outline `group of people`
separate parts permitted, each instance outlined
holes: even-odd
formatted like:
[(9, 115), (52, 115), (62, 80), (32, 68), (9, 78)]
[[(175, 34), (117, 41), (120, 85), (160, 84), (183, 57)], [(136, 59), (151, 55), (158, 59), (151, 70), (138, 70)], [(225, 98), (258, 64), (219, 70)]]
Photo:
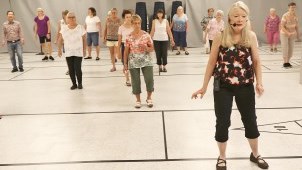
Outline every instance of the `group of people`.
[[(227, 170), (226, 151), (228, 136), (228, 130), (231, 124), (230, 119), (234, 97), (245, 128), (245, 135), (251, 147), (250, 161), (256, 163), (261, 169), (268, 169), (269, 165), (260, 155), (258, 149), (258, 138), (260, 134), (258, 130), (255, 106), (255, 91), (260, 97), (264, 91), (262, 79), (261, 63), (258, 52), (258, 46), (256, 34), (252, 31), (249, 16), (249, 8), (245, 3), (238, 1), (232, 5), (228, 13), (226, 24), (223, 20), (224, 13), (219, 9), (213, 18), (214, 11), (213, 7), (208, 10), (209, 15), (202, 20), (202, 28), (204, 32), (204, 39), (209, 45), (207, 53), (210, 53), (202, 87), (192, 94), (192, 98), (202, 97), (206, 93), (209, 81), (214, 76), (214, 87), (213, 91), (214, 97), (216, 121), (216, 130), (215, 137), (219, 150), (219, 155), (216, 165), (217, 170)], [(146, 103), (148, 107), (153, 107), (152, 94), (154, 90), (153, 63), (150, 53), (155, 50), (160, 72), (166, 72), (168, 43), (178, 46), (176, 55), (180, 55), (180, 46), (185, 47), (185, 55), (189, 54), (186, 48), (186, 35), (188, 27), (188, 18), (183, 12), (183, 8), (179, 7), (170, 27), (169, 22), (164, 18), (165, 14), (163, 10), (156, 11), (156, 17), (152, 23), (151, 33), (149, 34), (141, 29), (142, 20), (139, 15), (135, 15), (129, 10), (124, 10), (122, 15), (123, 21), (117, 17), (117, 9), (113, 8), (110, 12), (106, 21), (103, 39), (110, 51), (112, 66), (111, 72), (116, 70), (115, 63), (117, 57), (121, 56), (127, 86), (132, 86), (132, 91), (136, 98), (135, 108), (142, 108), (140, 71), (142, 71), (146, 85), (147, 93)], [(81, 68), (82, 58), (91, 59), (91, 45), (95, 46), (97, 53), (96, 60), (99, 60), (99, 39), (101, 35), (101, 24), (94, 8), (89, 8), (85, 26), (78, 24), (75, 12), (63, 11), (63, 18), (58, 24), (58, 31), (56, 39), (58, 46), (58, 53), (60, 57), (65, 53), (70, 77), (72, 81), (71, 89), (83, 89)], [(276, 45), (280, 31), (284, 62), (284, 67), (290, 67), (289, 60), (292, 56), (295, 37), (299, 35), (297, 19), (295, 12), (296, 4), (290, 2), (288, 12), (284, 14), (280, 20), (275, 14), (275, 10), (271, 8), (271, 15), (265, 19), (265, 28), (272, 51), (276, 51)], [(8, 21), (4, 23), (4, 39), (3, 43), (7, 43), (13, 66), (13, 72), (18, 71), (14, 57), (15, 50), (19, 60), (19, 70), (23, 71), (21, 52), (21, 46), (24, 41), (24, 36), (19, 22), (15, 21), (13, 11), (7, 11)], [(39, 7), (37, 19), (47, 24), (44, 31), (36, 30), (41, 42), (50, 42), (49, 20), (46, 16), (42, 17)], [(47, 58), (51, 59), (51, 52), (49, 52)], [(39, 28), (39, 21), (37, 21), (36, 27)], [(88, 48), (88, 56), (86, 56), (86, 48)], [(131, 76), (130, 82), (129, 71)]]
[[(291, 68), (290, 60), (293, 55), (294, 43), (296, 39), (300, 40), (299, 28), (298, 22), (298, 18), (296, 14), (296, 3), (292, 2), (288, 4), (288, 11), (280, 18), (276, 13), (276, 9), (271, 8), (269, 14), (265, 19), (264, 24), (264, 32), (267, 38), (267, 42), (270, 47), (270, 52), (277, 52), (277, 46), (280, 40), (281, 44), (283, 59), (283, 68)], [(214, 16), (214, 9), (209, 7), (207, 16), (203, 17), (201, 24), (203, 32), (203, 41), (205, 45), (206, 53), (207, 55), (210, 52), (213, 40), (215, 36), (218, 32), (224, 32), (224, 22), (222, 19), (223, 15), (223, 11), (217, 10)]]

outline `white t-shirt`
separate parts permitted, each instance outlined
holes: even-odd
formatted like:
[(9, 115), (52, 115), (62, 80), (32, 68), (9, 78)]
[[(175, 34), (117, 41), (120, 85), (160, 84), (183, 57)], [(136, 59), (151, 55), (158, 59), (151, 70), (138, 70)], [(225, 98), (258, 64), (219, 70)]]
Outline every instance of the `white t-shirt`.
[(78, 24), (74, 29), (71, 29), (66, 26), (62, 27), (62, 28), (60, 32), (62, 35), (64, 43), (65, 53), (65, 57), (77, 56), (78, 57), (83, 57), (83, 41), (82, 36), (86, 34), (85, 28), (81, 25)]
[(97, 23), (100, 22), (101, 22), (99, 17), (97, 16), (92, 17), (88, 16), (87, 16), (85, 20), (86, 26), (87, 26), (86, 29), (87, 32), (99, 32), (99, 28), (97, 27)]
[(122, 35), (122, 42), (125, 43), (126, 41), (127, 36), (130, 35), (131, 32), (133, 32), (133, 27), (127, 28), (123, 25), (121, 25), (118, 30), (118, 35)]
[(165, 19), (163, 19), (161, 23), (160, 23), (158, 19), (155, 19), (154, 25), (155, 27), (155, 31), (154, 33), (153, 40), (160, 41), (168, 41), (167, 27), (167, 20)]

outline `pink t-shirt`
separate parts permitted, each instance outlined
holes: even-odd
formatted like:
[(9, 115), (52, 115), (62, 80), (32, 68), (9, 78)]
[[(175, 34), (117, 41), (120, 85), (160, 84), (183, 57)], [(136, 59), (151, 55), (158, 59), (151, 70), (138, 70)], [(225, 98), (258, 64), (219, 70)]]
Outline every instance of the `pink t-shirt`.
[(220, 32), (224, 30), (224, 21), (222, 20), (219, 22), (217, 22), (216, 18), (213, 18), (213, 19), (209, 21), (209, 23), (207, 27), (208, 30), (209, 28), (208, 36), (209, 40), (213, 40), (218, 32)]

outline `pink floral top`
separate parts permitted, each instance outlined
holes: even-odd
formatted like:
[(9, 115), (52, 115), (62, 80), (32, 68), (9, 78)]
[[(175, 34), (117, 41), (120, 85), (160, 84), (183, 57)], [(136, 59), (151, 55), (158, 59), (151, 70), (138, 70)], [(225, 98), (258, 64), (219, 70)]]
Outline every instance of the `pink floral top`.
[(269, 16), (267, 16), (265, 20), (265, 25), (267, 29), (267, 31), (274, 32), (278, 32), (279, 30), (280, 19), (279, 16), (277, 16), (274, 18), (273, 18)]
[(213, 40), (219, 31), (220, 32), (224, 30), (224, 21), (222, 20), (219, 22), (217, 22), (216, 18), (213, 18), (213, 19), (209, 21), (209, 23), (207, 27), (209, 30), (208, 34), (209, 40)]
[(137, 38), (135, 38), (131, 33), (126, 39), (126, 47), (129, 47), (130, 52), (129, 53), (129, 59), (128, 57), (129, 63), (129, 69), (136, 68), (140, 68), (148, 66), (153, 66), (152, 59), (151, 55), (147, 52), (145, 48), (147, 46), (149, 46), (154, 43), (153, 42), (150, 35), (147, 32), (143, 31), (143, 35), (141, 37)]

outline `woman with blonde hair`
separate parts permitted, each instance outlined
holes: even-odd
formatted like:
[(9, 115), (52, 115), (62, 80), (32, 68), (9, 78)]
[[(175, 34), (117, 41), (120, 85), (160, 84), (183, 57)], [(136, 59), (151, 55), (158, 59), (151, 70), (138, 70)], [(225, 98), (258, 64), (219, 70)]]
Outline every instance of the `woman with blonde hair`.
[(34, 29), (35, 37), (38, 35), (40, 43), (42, 47), (42, 51), (44, 52), (45, 56), (42, 60), (43, 61), (48, 61), (48, 59), (54, 61), (54, 59), (52, 56), (51, 36), (51, 30), (50, 21), (49, 17), (44, 14), (44, 10), (41, 8), (37, 8), (37, 15), (34, 19), (35, 23)]
[(293, 55), (294, 43), (296, 38), (300, 39), (299, 36), (299, 29), (298, 18), (296, 14), (296, 4), (293, 2), (292, 2), (288, 4), (288, 12), (287, 12), (282, 16), (281, 23), (281, 27), (280, 36), (284, 62), (283, 65), (284, 68), (291, 68), (292, 66), (290, 63), (290, 59), (291, 59)]
[(146, 102), (148, 107), (153, 107), (153, 103), (151, 97), (154, 90), (153, 68), (152, 57), (149, 53), (154, 51), (153, 44), (151, 37), (147, 32), (141, 30), (141, 18), (137, 15), (133, 15), (131, 23), (133, 27), (133, 31), (126, 39), (125, 51), (124, 58), (124, 71), (130, 71), (131, 77), (132, 87), (132, 91), (136, 98), (135, 108), (141, 108), (141, 97), (140, 99), (141, 88), (140, 71), (142, 71), (144, 78), (146, 86), (147, 92), (147, 97)]
[(112, 72), (116, 71), (116, 65), (115, 67), (116, 57), (119, 53), (118, 44), (118, 30), (121, 24), (121, 19), (117, 16), (117, 12), (118, 12), (116, 8), (113, 8), (110, 13), (110, 14), (106, 20), (104, 34), (104, 42), (109, 49), (111, 58), (112, 66), (113, 66), (110, 70), (110, 72)]
[(254, 80), (256, 80), (256, 91), (259, 96), (263, 95), (264, 89), (262, 83), (262, 79), (261, 64), (258, 52), (256, 34), (251, 31), (249, 16), (249, 10), (246, 4), (240, 1), (233, 4), (228, 14), (228, 23), (223, 33), (218, 33), (214, 40), (205, 74), (202, 88), (192, 94), (192, 98), (197, 98), (199, 94), (201, 97), (206, 93), (208, 84), (213, 74), (214, 78), (214, 100), (216, 120), (216, 128), (215, 139), (217, 142), (219, 150), (219, 156), (217, 160), (216, 167), (217, 170), (226, 170), (226, 152), (227, 142), (229, 138), (228, 133), (228, 129), (231, 124), (230, 118), (232, 110), (233, 97), (234, 98), (238, 109), (241, 115), (241, 119), (245, 128), (245, 135), (250, 145), (252, 151), (250, 155), (250, 161), (256, 163), (261, 169), (268, 169), (268, 165), (258, 152), (258, 137), (260, 136), (257, 125), (257, 118), (255, 108), (255, 101)]

